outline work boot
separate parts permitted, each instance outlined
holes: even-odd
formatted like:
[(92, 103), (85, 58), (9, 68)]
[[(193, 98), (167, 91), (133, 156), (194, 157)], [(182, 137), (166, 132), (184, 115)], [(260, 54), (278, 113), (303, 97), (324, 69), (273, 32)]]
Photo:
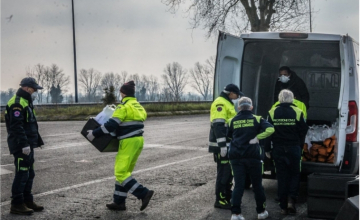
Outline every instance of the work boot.
[(154, 192), (153, 190), (149, 190), (145, 196), (142, 200), (142, 205), (140, 209), (140, 211), (143, 211), (147, 206), (154, 193)]
[(18, 204), (11, 204), (10, 213), (14, 214), (25, 215), (30, 215), (35, 211), (31, 209), (30, 209), (27, 207), (26, 207), (25, 203), (22, 203)]
[(26, 207), (35, 211), (35, 212), (39, 212), (43, 210), (44, 208), (43, 206), (39, 205), (38, 206), (35, 202), (31, 201), (33, 202), (25, 202)]
[(279, 212), (283, 215), (288, 215), (288, 210), (286, 209), (281, 209), (281, 212)]
[(296, 214), (295, 200), (291, 198), (289, 198), (288, 203), (288, 208), (287, 206), (288, 213), (292, 215)]
[(231, 204), (229, 203), (225, 200), (218, 200), (220, 201), (216, 201), (214, 205), (215, 208), (226, 209), (231, 209)]
[(126, 210), (125, 202), (118, 204), (114, 203), (108, 204), (106, 204), (106, 207), (111, 210), (115, 210), (120, 211)]

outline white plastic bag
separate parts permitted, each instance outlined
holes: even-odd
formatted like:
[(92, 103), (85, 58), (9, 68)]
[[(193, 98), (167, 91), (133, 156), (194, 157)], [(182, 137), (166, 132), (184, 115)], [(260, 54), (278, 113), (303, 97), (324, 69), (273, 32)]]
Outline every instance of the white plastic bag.
[(115, 110), (116, 106), (114, 105), (107, 105), (103, 108), (102, 112), (99, 113), (94, 119), (101, 125), (102, 125), (108, 121), (111, 117), (113, 113)]
[(336, 130), (336, 126), (328, 127), (330, 126), (324, 125), (312, 125), (314, 126), (310, 126), (306, 137), (307, 138), (311, 141), (319, 142), (331, 137), (335, 134)]

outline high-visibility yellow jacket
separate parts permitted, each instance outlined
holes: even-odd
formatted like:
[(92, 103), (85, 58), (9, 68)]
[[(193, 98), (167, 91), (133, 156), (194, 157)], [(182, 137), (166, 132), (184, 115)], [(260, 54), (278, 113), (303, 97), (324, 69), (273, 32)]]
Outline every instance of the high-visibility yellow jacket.
[(222, 92), (218, 98), (214, 100), (211, 106), (210, 114), (210, 118), (211, 126), (209, 138), (209, 152), (215, 153), (219, 153), (221, 147), (225, 147), (230, 142), (226, 138), (227, 127), (230, 121), (236, 114), (233, 102), (229, 99), (227, 94)]

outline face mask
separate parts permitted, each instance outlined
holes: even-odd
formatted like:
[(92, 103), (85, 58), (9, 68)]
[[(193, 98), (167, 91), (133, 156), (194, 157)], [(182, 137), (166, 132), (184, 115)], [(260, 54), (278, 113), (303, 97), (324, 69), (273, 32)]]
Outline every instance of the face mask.
[(283, 75), (279, 77), (279, 81), (281, 81), (283, 83), (287, 83), (290, 79), (290, 77), (288, 76)]
[(33, 101), (37, 98), (38, 94), (38, 92), (33, 92), (31, 95), (31, 97)]

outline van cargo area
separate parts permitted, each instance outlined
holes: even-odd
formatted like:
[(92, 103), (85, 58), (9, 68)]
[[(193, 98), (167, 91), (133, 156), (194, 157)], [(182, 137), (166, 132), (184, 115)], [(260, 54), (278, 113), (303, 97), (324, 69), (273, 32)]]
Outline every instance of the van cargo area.
[[(338, 119), (339, 112), (338, 107), (340, 93), (341, 77), (341, 68), (340, 59), (339, 42), (300, 41), (266, 40), (245, 40), (241, 77), (241, 88), (244, 93), (253, 100), (254, 109), (254, 113), (262, 116), (266, 118), (269, 110), (277, 99), (274, 95), (275, 84), (278, 79), (279, 72), (278, 70), (280, 66), (289, 66), (292, 71), (305, 82), (310, 95), (309, 108), (307, 112), (307, 123), (309, 126), (318, 125), (328, 125), (330, 128)], [(331, 159), (330, 165), (324, 161), (304, 162), (307, 163), (324, 163), (324, 166), (335, 167)], [(337, 152), (337, 147), (336, 143), (332, 152)]]

